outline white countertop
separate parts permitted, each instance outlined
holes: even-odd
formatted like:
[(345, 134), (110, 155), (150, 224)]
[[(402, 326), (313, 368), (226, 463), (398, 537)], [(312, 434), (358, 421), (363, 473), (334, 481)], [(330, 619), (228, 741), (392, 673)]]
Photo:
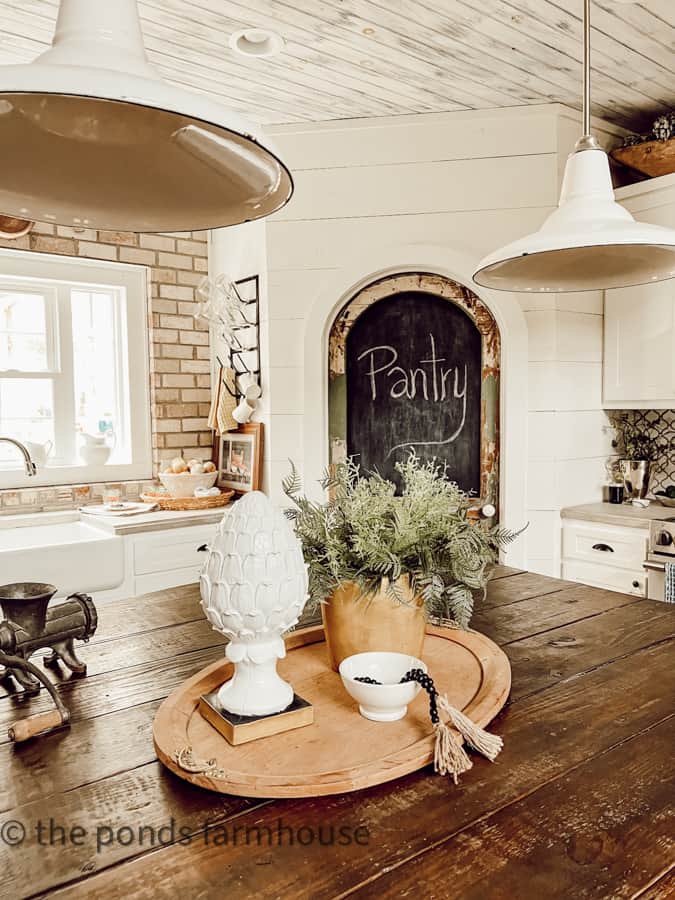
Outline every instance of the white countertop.
[(22, 514), (12, 514), (0, 516), (0, 529), (17, 528), (80, 521), (89, 525), (115, 535), (133, 534), (200, 525), (216, 524), (220, 521), (227, 507), (194, 511), (175, 511), (161, 510), (129, 516), (100, 516), (81, 513), (77, 510), (50, 511)]
[(634, 507), (630, 504), (613, 504), (602, 502), (567, 507), (561, 510), (561, 518), (572, 519), (648, 529), (651, 521), (675, 517), (675, 508), (666, 507), (653, 499), (647, 508)]
[(104, 516), (81, 513), (82, 520), (112, 532), (118, 535), (131, 534), (198, 525), (206, 525), (220, 522), (227, 507), (213, 509), (186, 511), (180, 511), (158, 510), (137, 515), (117, 516)]

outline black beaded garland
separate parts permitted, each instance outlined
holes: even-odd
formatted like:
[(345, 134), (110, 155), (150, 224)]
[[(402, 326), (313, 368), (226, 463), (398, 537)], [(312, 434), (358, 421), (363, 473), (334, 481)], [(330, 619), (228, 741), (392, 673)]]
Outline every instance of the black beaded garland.
[[(430, 713), (431, 722), (435, 725), (439, 723), (439, 717), (437, 705), (437, 700), (438, 694), (435, 688), (433, 679), (422, 669), (417, 668), (409, 670), (401, 679), (399, 683), (417, 682), (429, 695)], [(357, 676), (353, 680), (366, 684), (379, 685), (382, 683), (369, 676)]]

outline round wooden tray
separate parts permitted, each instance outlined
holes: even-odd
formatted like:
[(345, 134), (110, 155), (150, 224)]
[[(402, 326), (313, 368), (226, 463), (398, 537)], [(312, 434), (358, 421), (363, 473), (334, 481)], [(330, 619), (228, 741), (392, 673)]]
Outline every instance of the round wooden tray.
[(144, 502), (155, 503), (163, 510), (181, 511), (186, 510), (198, 510), (216, 508), (226, 506), (234, 495), (235, 491), (229, 490), (223, 492), (218, 496), (194, 497), (187, 497), (183, 498), (175, 497), (162, 493), (158, 493), (148, 492), (141, 494), (141, 498)]
[[(314, 708), (314, 724), (234, 747), (197, 712), (199, 697), (216, 689), (232, 675), (232, 664), (224, 660), (210, 665), (177, 688), (162, 704), (153, 723), (154, 746), (160, 760), (179, 777), (210, 790), (247, 797), (280, 798), (319, 796), (349, 792), (395, 779), (429, 764), (433, 759), (433, 738), (426, 692), (420, 692), (403, 720), (393, 723), (375, 723), (360, 716), (357, 705), (344, 689), (338, 674), (331, 670), (321, 625), (293, 632), (286, 638), (287, 657), (279, 661), (278, 670)], [(480, 726), (486, 726), (504, 705), (509, 694), (511, 677), (509, 661), (501, 649), (481, 633), (428, 626), (423, 657), (440, 692)]]

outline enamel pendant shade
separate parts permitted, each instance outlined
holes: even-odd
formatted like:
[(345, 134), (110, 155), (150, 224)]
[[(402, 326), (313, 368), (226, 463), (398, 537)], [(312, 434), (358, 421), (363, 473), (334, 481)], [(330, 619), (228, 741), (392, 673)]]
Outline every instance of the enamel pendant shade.
[(266, 216), (281, 208), (292, 195), (293, 183), (289, 171), (253, 125), (208, 98), (168, 84), (146, 60), (136, 0), (62, 0), (52, 47), (31, 64), (0, 67), (0, 144), (2, 148), (2, 173), (0, 177), (0, 212), (5, 215), (66, 225), (125, 231), (161, 232), (203, 230), (236, 224)]
[(583, 0), (584, 43), (583, 50), (583, 134), (567, 161), (558, 209), (549, 216), (539, 230), (488, 255), (479, 264), (472, 277), (478, 285), (494, 289), (521, 292), (572, 292), (618, 288), (659, 281), (675, 277), (675, 230), (638, 222), (615, 200), (608, 158), (591, 133), (591, 0)]
[(490, 254), (481, 261), (473, 277), (479, 285), (495, 289), (523, 292), (561, 292), (610, 289), (658, 281), (675, 277), (675, 231), (659, 226), (636, 222), (627, 210), (615, 202), (607, 154), (600, 148), (575, 151), (567, 160), (559, 207), (548, 217), (539, 231), (518, 240)]

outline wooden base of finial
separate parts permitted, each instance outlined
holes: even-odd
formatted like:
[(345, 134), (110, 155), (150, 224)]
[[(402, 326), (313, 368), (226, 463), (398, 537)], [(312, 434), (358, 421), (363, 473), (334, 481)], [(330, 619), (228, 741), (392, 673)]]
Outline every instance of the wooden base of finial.
[(199, 696), (199, 712), (229, 743), (235, 746), (313, 724), (314, 712), (311, 704), (295, 693), (293, 701), (289, 707), (281, 712), (263, 716), (244, 716), (235, 714), (223, 709), (218, 700), (218, 691)]

